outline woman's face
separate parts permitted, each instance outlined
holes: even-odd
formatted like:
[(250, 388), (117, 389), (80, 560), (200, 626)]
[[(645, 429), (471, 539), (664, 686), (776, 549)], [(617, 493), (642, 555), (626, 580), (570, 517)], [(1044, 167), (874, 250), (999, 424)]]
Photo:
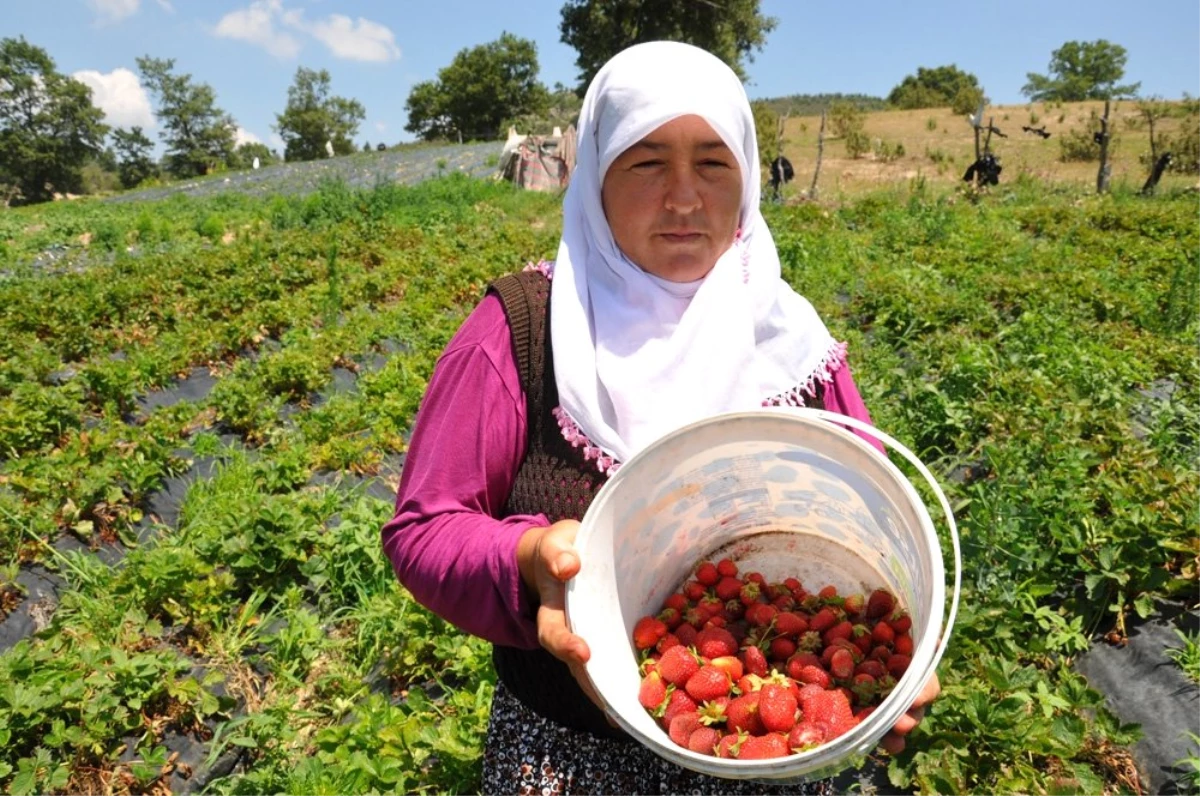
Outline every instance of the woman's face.
[(739, 225), (743, 175), (731, 150), (703, 118), (691, 115), (679, 117), (661, 126), (618, 156), (605, 174), (601, 195), (605, 215), (618, 246), (628, 258), (650, 274), (675, 282), (693, 281), (704, 277), (733, 242)]

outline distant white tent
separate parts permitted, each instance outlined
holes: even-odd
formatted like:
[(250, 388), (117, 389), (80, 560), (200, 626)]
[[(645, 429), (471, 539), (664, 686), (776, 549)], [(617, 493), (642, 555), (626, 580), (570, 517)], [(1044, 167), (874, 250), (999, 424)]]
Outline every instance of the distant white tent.
[(325, 144), (325, 149), (327, 156), (332, 158), (334, 155), (334, 151), (333, 146), (331, 141), (327, 140)]
[(255, 171), (260, 168), (260, 161), (257, 156), (253, 158), (252, 167)]

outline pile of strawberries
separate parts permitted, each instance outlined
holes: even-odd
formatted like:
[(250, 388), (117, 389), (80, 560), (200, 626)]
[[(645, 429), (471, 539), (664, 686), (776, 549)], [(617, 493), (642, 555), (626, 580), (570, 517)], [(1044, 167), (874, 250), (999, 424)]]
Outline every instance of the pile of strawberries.
[(812, 594), (794, 577), (773, 585), (753, 571), (739, 578), (737, 565), (729, 559), (702, 562), (680, 590), (667, 598), (660, 614), (641, 618), (633, 630), (633, 642), (642, 655), (639, 701), (654, 716), (676, 744), (702, 754), (741, 759), (768, 759), (806, 751), (843, 735), (872, 712), (909, 667), (913, 648), (910, 618), (889, 591), (878, 589), (865, 598), (862, 594), (842, 596), (830, 585)]

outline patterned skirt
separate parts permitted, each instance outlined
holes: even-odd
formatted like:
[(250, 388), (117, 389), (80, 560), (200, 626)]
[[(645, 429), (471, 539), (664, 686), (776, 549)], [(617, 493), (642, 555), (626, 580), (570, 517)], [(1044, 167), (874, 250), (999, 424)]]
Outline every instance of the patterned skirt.
[(578, 794), (779, 794), (828, 796), (833, 793), (831, 780), (767, 784), (756, 782), (716, 778), (690, 771), (660, 758), (638, 743), (604, 738), (564, 727), (535, 713), (513, 696), (498, 682), (495, 689), (484, 756), (482, 790), (488, 794), (519, 794), (531, 796), (572, 796)]

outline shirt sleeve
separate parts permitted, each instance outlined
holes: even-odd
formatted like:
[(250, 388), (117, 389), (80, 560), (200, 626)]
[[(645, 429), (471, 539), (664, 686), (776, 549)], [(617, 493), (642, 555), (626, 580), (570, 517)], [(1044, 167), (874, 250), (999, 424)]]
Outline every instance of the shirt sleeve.
[(462, 629), (496, 644), (532, 649), (538, 646), (533, 606), (520, 577), (516, 556), (517, 542), (529, 528), (549, 525), (545, 515), (500, 517), (525, 453), (527, 427), (525, 403), (502, 302), (490, 293), (466, 320), (437, 363), (415, 423), (399, 485), (394, 516), (382, 529), (382, 544), (400, 582), (427, 608)]
[[(854, 382), (849, 363), (843, 360), (840, 367), (832, 373), (832, 380), (825, 384), (823, 395), (823, 405), (826, 410), (847, 416), (873, 425), (868, 411)], [(865, 433), (854, 430), (852, 431), (886, 455), (886, 449), (878, 439)]]

